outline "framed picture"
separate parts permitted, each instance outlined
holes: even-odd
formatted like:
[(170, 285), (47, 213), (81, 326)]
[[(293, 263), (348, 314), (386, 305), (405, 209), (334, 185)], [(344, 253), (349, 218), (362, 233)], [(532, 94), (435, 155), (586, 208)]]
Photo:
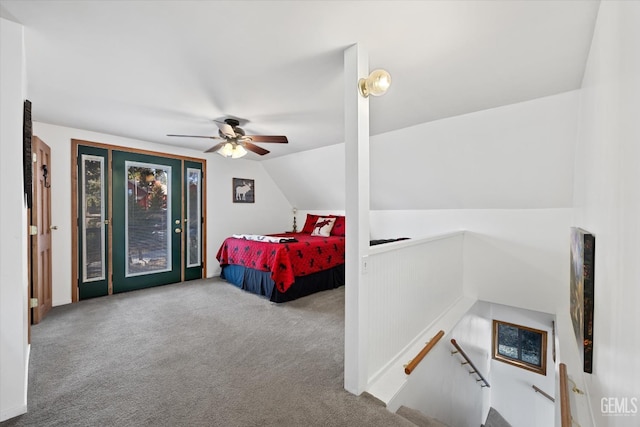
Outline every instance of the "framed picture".
[(570, 312), (576, 338), (583, 364), (583, 372), (592, 373), (593, 349), (594, 303), (594, 277), (595, 255), (595, 235), (576, 227), (571, 227), (571, 244), (570, 257), (571, 261), (570, 280)]
[(232, 194), (234, 203), (255, 203), (255, 183), (253, 179), (237, 178), (232, 178)]

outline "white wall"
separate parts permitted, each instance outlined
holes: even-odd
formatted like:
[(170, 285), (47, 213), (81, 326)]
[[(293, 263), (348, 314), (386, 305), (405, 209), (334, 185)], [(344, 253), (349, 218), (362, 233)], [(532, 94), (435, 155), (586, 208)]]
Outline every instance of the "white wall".
[[(559, 330), (562, 346), (562, 355), (567, 360), (569, 375), (587, 390), (596, 426), (640, 426), (640, 413), (629, 416), (613, 416), (603, 413), (601, 403), (603, 398), (637, 399), (636, 406), (640, 411), (640, 317), (638, 306), (640, 299), (640, 184), (640, 116), (640, 3), (607, 1), (601, 3), (590, 53), (583, 82), (579, 128), (576, 151), (574, 204), (575, 215), (573, 224), (593, 232), (596, 236), (595, 267), (595, 310), (593, 374), (582, 374), (575, 341), (568, 316), (559, 317)], [(590, 423), (588, 411), (583, 405), (579, 405), (578, 421), (584, 426)], [(568, 311), (568, 289), (563, 309)], [(579, 403), (585, 397), (574, 397)]]
[(463, 297), (463, 255), (464, 233), (454, 233), (426, 239), (403, 241), (391, 244), (371, 247), (366, 262), (366, 271), (363, 275), (363, 299), (368, 305), (367, 334), (367, 370), (369, 385), (373, 385), (379, 375), (392, 368), (396, 358), (408, 350), (416, 338), (440, 319), (445, 309), (449, 309)]
[(570, 207), (572, 200), (572, 171), (578, 95), (576, 91), (423, 124), (372, 137), (371, 160), (371, 209), (376, 210), (401, 210), (504, 208), (509, 209)]
[(483, 300), (555, 314), (557, 303), (569, 279), (568, 264), (568, 245), (571, 210), (567, 209), (479, 209), (416, 211), (376, 211), (371, 213), (371, 229), (373, 238), (401, 236), (416, 238), (450, 231), (469, 230), (465, 235), (464, 272), (465, 294)]
[[(465, 239), (465, 280), (469, 285), (466, 291), (476, 298), (555, 314), (558, 299), (568, 281), (568, 235), (571, 218), (574, 155), (579, 99), (579, 90), (424, 124), (371, 137), (371, 201), (370, 228), (371, 238), (413, 237), (418, 238), (460, 230), (470, 230)], [(344, 144), (324, 148), (265, 161), (265, 168), (291, 201), (301, 210), (332, 212), (343, 210)], [(389, 147), (405, 146), (404, 157), (390, 152)]]
[[(38, 136), (51, 147), (52, 164), (51, 168), (52, 180), (52, 224), (59, 226), (52, 238), (53, 270), (53, 306), (71, 302), (71, 174), (71, 138), (133, 148), (206, 159), (207, 163), (206, 179), (207, 213), (207, 273), (209, 277), (219, 274), (219, 265), (215, 257), (218, 249), (224, 239), (234, 233), (251, 233), (260, 234), (273, 233), (288, 230), (291, 226), (291, 206), (280, 190), (265, 171), (260, 162), (240, 159), (236, 160), (226, 159), (214, 153), (206, 153), (82, 130), (35, 122), (33, 134)], [(232, 202), (232, 177), (255, 179), (255, 204), (236, 204)], [(36, 102), (33, 110), (37, 110)]]
[(27, 374), (28, 353), (27, 330), (28, 267), (27, 258), (27, 213), (24, 201), (22, 154), (22, 138), (23, 102), (26, 94), (23, 43), (23, 26), (0, 17), (0, 91), (2, 95), (0, 100), (0, 198), (2, 205), (0, 212), (1, 245), (0, 252), (0, 421), (13, 417), (26, 412)]
[[(372, 210), (495, 209), (570, 208), (572, 203), (573, 163), (579, 92), (573, 91), (557, 95), (423, 124), (371, 137), (370, 189)], [(301, 209), (314, 210), (344, 209), (344, 143), (264, 161), (264, 166), (291, 202)]]
[[(293, 206), (309, 211), (333, 209), (345, 210), (345, 144), (339, 144), (297, 153), (290, 155), (262, 161), (263, 166), (284, 193)], [(304, 215), (301, 220), (304, 222)]]
[[(574, 91), (424, 124), (371, 137), (371, 204), (370, 225), (371, 238), (413, 237), (418, 238), (460, 230), (468, 230), (465, 243), (465, 281), (473, 286), (473, 296), (481, 299), (555, 314), (559, 294), (568, 281), (568, 234), (571, 218), (574, 154), (580, 92)], [(264, 161), (265, 168), (283, 190), (287, 198), (301, 210), (332, 212), (344, 209), (344, 144)], [(402, 155), (394, 154), (388, 147), (406, 147)]]

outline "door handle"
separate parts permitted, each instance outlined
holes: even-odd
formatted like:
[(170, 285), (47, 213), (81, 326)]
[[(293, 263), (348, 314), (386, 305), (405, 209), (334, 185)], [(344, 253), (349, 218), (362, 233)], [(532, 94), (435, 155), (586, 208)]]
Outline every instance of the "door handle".
[(58, 230), (58, 226), (54, 225), (52, 225), (51, 227), (50, 225), (50, 230)]
[(175, 228), (174, 232), (177, 233), (181, 233), (182, 229), (181, 231), (181, 228)]

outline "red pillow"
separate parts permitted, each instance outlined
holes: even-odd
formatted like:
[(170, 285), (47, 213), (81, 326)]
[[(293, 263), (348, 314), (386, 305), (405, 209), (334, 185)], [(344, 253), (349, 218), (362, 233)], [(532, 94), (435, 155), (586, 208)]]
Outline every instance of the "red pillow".
[(331, 231), (331, 235), (336, 236), (340, 236), (344, 237), (346, 233), (346, 227), (345, 216), (335, 216), (336, 220), (333, 227)]
[(303, 228), (302, 229), (301, 233), (305, 233), (308, 234), (312, 233), (315, 227), (317, 221), (320, 216), (321, 215), (307, 214), (306, 221)]

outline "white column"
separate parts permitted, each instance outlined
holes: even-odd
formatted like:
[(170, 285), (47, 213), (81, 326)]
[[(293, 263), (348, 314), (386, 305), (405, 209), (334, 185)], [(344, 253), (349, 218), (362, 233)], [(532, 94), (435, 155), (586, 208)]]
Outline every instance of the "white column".
[(367, 300), (363, 277), (364, 272), (363, 268), (369, 249), (369, 100), (359, 95), (357, 82), (359, 78), (368, 76), (368, 55), (356, 44), (346, 49), (344, 54), (345, 106), (346, 220), (346, 269), (345, 310), (345, 358), (344, 385), (346, 390), (357, 395), (364, 391), (367, 383)]
[(26, 412), (27, 408), (27, 375), (28, 371), (27, 314), (28, 271), (27, 250), (27, 211), (24, 202), (22, 156), (22, 130), (25, 72), (24, 68), (23, 35), (23, 26), (0, 17), (0, 49), (2, 57), (0, 64), (0, 105), (0, 195), (2, 205), (0, 216), (0, 230), (2, 230), (2, 239), (0, 243), (0, 422)]

